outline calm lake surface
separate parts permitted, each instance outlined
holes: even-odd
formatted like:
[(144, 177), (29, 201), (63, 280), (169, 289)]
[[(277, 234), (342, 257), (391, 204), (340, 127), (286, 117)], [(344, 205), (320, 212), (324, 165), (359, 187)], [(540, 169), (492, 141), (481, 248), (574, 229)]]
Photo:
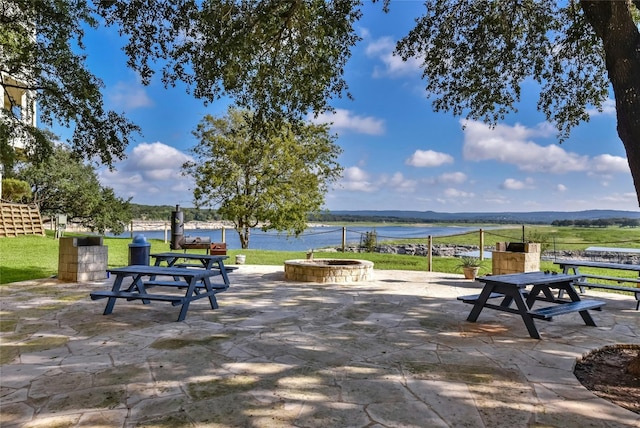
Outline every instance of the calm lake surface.
[[(259, 229), (252, 229), (249, 248), (265, 250), (296, 251), (306, 251), (312, 249), (331, 247), (339, 248), (342, 244), (343, 227), (324, 226), (310, 228), (297, 238), (291, 237), (272, 231), (264, 232)], [(480, 227), (423, 227), (401, 226), (382, 226), (380, 227), (347, 227), (346, 239), (347, 245), (358, 245), (366, 232), (376, 231), (379, 242), (397, 239), (415, 239), (416, 244), (426, 244), (428, 236), (444, 236), (455, 235), (478, 231)], [(218, 229), (193, 229), (184, 231), (184, 237), (209, 237), (212, 242), (222, 242), (222, 231)], [(241, 247), (237, 232), (232, 229), (225, 229), (225, 238), (228, 248), (237, 250)], [(139, 231), (133, 230), (133, 236), (140, 234), (149, 239), (165, 239), (165, 231)], [(131, 238), (131, 232), (127, 232), (117, 236), (125, 238)], [(167, 230), (167, 241), (171, 240), (171, 231)]]

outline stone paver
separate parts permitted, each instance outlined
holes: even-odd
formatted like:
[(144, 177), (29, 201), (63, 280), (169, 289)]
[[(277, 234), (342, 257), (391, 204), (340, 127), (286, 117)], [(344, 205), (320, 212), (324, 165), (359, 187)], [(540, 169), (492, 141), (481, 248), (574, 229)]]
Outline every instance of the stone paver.
[(530, 339), (522, 321), (515, 315), (484, 310), (476, 324), (465, 321), (471, 306), (455, 300), (457, 296), (479, 292), (481, 285), (452, 274), (400, 271), (374, 271), (374, 279), (362, 283), (320, 284), (284, 281), (283, 267), (244, 265), (231, 274), (232, 288), (218, 295), (220, 308), (212, 312), (205, 299), (192, 303), (185, 322), (175, 322), (179, 308), (166, 303), (117, 302), (113, 314), (102, 316), (105, 300), (91, 301), (88, 293), (109, 287), (108, 281), (74, 284), (49, 279), (0, 286), (0, 387), (0, 426), (5, 427), (130, 427), (134, 426), (221, 427), (626, 427), (640, 426), (640, 416), (596, 397), (578, 382), (572, 372), (577, 358), (594, 348), (617, 343), (639, 343), (640, 313), (635, 311), (633, 298), (588, 291), (608, 302), (602, 312), (592, 312), (598, 327), (585, 326), (578, 314), (563, 315), (550, 322), (536, 321), (543, 340)]

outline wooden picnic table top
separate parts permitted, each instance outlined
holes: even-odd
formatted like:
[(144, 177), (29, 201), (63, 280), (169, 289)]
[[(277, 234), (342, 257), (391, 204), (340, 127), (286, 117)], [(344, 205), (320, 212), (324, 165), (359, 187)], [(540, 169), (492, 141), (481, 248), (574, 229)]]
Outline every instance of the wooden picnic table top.
[(536, 271), (534, 272), (518, 273), (498, 275), (491, 275), (479, 277), (477, 279), (478, 281), (486, 283), (500, 283), (500, 284), (516, 286), (520, 288), (530, 285), (545, 284), (549, 284), (563, 282), (570, 282), (581, 277), (580, 275), (560, 274), (546, 273), (541, 271)]
[(124, 267), (106, 269), (109, 272), (118, 275), (131, 275), (154, 276), (159, 276), (163, 275), (170, 276), (176, 276), (200, 279), (213, 276), (219, 273), (202, 269), (192, 269), (173, 267), (142, 265), (132, 265)]
[(607, 262), (600, 262), (584, 260), (557, 260), (553, 263), (565, 268), (576, 267), (588, 267), (619, 270), (635, 271), (640, 272), (640, 265), (638, 264), (615, 263)]

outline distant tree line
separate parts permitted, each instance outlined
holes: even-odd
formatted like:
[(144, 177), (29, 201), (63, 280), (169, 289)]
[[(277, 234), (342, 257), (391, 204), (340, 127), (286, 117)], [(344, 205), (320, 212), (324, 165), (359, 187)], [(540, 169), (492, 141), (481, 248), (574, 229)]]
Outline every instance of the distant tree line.
[[(320, 214), (308, 217), (310, 222), (329, 222), (346, 223), (361, 222), (384, 223), (404, 223), (408, 224), (423, 223), (446, 223), (469, 224), (518, 224), (522, 223), (522, 219), (489, 217), (485, 218), (481, 217), (473, 218), (433, 218), (411, 217), (385, 216), (373, 216), (349, 214), (342, 214), (322, 213)], [(548, 222), (536, 220), (527, 220), (526, 224), (548, 224)]]
[[(408, 224), (423, 223), (442, 223), (479, 224), (510, 224), (518, 223), (522, 221), (505, 218), (485, 218), (463, 219), (433, 219), (414, 217), (382, 216), (370, 216), (350, 214), (333, 214), (328, 212), (312, 215), (308, 217), (309, 222), (353, 223), (358, 222), (385, 223), (404, 223)], [(550, 223), (552, 226), (599, 227), (617, 226), (622, 227), (640, 227), (640, 219), (626, 218), (602, 218), (600, 219), (569, 219), (555, 220)], [(170, 221), (172, 212), (177, 207), (168, 205), (155, 206), (131, 204), (132, 218), (139, 220), (160, 221)], [(217, 221), (226, 220), (214, 209), (188, 208), (179, 207), (184, 217), (185, 222), (194, 221)], [(542, 221), (527, 220), (526, 224), (549, 224), (548, 222)]]
[(591, 219), (569, 220), (556, 220), (551, 223), (554, 226), (563, 226), (586, 227), (607, 227), (611, 226), (630, 227), (636, 227), (640, 226), (640, 219), (622, 218), (607, 218), (605, 219)]

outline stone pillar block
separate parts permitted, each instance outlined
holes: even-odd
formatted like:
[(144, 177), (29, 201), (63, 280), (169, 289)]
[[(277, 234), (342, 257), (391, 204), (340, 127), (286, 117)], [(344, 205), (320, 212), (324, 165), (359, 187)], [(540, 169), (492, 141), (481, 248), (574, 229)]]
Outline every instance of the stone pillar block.
[(108, 247), (103, 245), (103, 237), (62, 237), (59, 241), (59, 251), (58, 280), (70, 282), (84, 282), (105, 279), (108, 259)]
[(497, 242), (496, 249), (492, 253), (492, 274), (496, 275), (536, 271), (540, 271), (540, 257), (541, 247), (540, 243), (519, 243)]

